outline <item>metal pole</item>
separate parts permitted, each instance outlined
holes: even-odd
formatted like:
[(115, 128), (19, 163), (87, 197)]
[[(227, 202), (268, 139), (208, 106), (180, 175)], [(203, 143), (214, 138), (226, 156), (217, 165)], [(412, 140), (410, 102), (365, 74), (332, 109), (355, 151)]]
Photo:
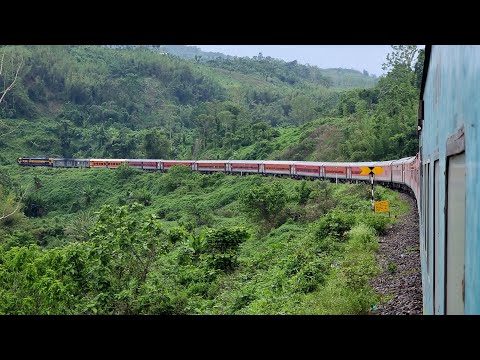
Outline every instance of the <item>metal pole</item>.
[(374, 208), (374, 176), (373, 174), (369, 175), (371, 176), (371, 203), (372, 211), (376, 210)]

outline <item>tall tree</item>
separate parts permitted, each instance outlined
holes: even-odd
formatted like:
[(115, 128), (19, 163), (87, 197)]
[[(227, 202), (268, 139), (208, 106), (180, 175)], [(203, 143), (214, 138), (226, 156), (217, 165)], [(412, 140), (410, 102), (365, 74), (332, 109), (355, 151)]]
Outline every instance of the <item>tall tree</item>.
[(0, 63), (0, 78), (3, 83), (3, 90), (0, 90), (0, 105), (8, 92), (12, 89), (16, 82), (18, 77), (19, 72), (22, 66), (24, 61), (22, 56), (19, 60), (15, 70), (10, 74), (4, 65), (5, 57), (5, 51), (4, 51), (1, 58)]
[(407, 66), (408, 68), (413, 70), (413, 66), (416, 65), (414, 61), (420, 49), (415, 45), (391, 45), (393, 51), (387, 55), (386, 62), (382, 65), (382, 69), (387, 71), (393, 68), (397, 65), (401, 64)]
[(170, 157), (171, 142), (167, 139), (165, 135), (161, 133), (157, 130), (152, 130), (154, 131), (147, 132), (144, 138), (144, 148), (147, 158), (156, 159), (162, 159)]

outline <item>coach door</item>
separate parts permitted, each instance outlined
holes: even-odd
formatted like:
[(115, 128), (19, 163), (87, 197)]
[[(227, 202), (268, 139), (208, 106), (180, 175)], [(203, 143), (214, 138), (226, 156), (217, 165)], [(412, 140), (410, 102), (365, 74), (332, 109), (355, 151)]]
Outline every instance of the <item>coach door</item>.
[(465, 254), (465, 227), (466, 223), (465, 218), (466, 191), (465, 170), (465, 152), (453, 155), (447, 158), (447, 208), (446, 213), (447, 217), (446, 230), (446, 287), (445, 310), (446, 314), (464, 314), (464, 304)]
[(433, 274), (434, 310), (434, 314), (438, 314), (439, 312), (440, 287), (438, 281), (438, 276), (440, 272), (439, 249), (439, 181), (440, 177), (439, 170), (439, 160), (434, 161), (434, 215), (433, 219), (434, 225), (434, 229), (433, 260)]

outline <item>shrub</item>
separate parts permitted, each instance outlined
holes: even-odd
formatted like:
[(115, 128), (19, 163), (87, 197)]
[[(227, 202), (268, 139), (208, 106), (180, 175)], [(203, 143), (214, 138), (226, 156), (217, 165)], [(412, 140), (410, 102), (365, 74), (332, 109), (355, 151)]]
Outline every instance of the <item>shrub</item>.
[(286, 199), (287, 197), (283, 185), (278, 182), (273, 182), (251, 187), (242, 193), (241, 198), (246, 212), (259, 220), (270, 221), (282, 210), (286, 203)]
[(189, 234), (187, 230), (183, 227), (179, 227), (171, 229), (170, 229), (167, 234), (168, 240), (173, 243), (181, 242), (187, 239)]
[(370, 213), (364, 213), (359, 216), (358, 221), (374, 229), (377, 234), (379, 235), (383, 235), (386, 233), (387, 227), (392, 221), (391, 219), (385, 216), (380, 214)]
[(152, 201), (152, 195), (147, 189), (143, 188), (133, 192), (132, 196), (133, 202), (137, 202), (147, 206), (151, 205)]
[(353, 228), (348, 232), (348, 236), (349, 242), (350, 247), (359, 247), (367, 251), (378, 251), (378, 243), (376, 238), (374, 229), (364, 224), (359, 224)]
[(307, 184), (305, 180), (302, 180), (299, 186), (296, 187), (298, 200), (298, 203), (302, 205), (306, 203), (308, 201), (310, 194), (312, 191), (312, 190)]
[(227, 228), (223, 227), (218, 229), (209, 229), (206, 233), (206, 237), (207, 247), (208, 251), (224, 253), (229, 250), (236, 250), (241, 243), (248, 239), (249, 234), (244, 228), (240, 227), (235, 227)]
[(306, 262), (298, 272), (294, 278), (294, 286), (296, 290), (305, 293), (312, 292), (319, 286), (325, 283), (325, 277), (328, 271), (328, 268), (324, 260), (316, 258), (310, 261)]
[(127, 163), (122, 163), (115, 171), (115, 175), (117, 179), (121, 180), (125, 180), (130, 178), (135, 175), (141, 173), (141, 170), (139, 170), (135, 168), (130, 167)]
[(332, 237), (344, 242), (347, 231), (349, 231), (354, 224), (355, 220), (354, 215), (340, 210), (335, 210), (326, 214), (317, 222), (314, 234), (317, 239), (321, 239), (329, 237)]
[(168, 172), (162, 176), (162, 182), (163, 188), (166, 193), (171, 192), (175, 190), (186, 183), (190, 179), (192, 175), (192, 171), (188, 166), (180, 165), (175, 165), (168, 169)]
[(48, 212), (47, 206), (47, 202), (37, 193), (32, 193), (27, 196), (24, 201), (25, 205), (24, 214), (29, 217), (40, 217), (46, 215)]
[(387, 271), (392, 274), (394, 274), (397, 270), (397, 266), (396, 262), (392, 261), (389, 261), (387, 265)]
[(343, 262), (341, 269), (346, 281), (346, 285), (350, 288), (354, 290), (364, 290), (369, 288), (369, 282), (371, 278), (379, 273), (379, 270), (374, 258), (373, 255), (360, 254), (356, 253), (355, 256), (351, 256), (349, 259)]

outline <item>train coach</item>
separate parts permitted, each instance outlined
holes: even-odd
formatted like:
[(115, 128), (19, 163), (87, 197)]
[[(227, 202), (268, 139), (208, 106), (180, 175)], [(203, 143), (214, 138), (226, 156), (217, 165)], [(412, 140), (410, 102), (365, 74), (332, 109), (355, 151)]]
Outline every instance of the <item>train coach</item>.
[(419, 174), (418, 200), (420, 207), (420, 243), (422, 267), (423, 303), (425, 314), (480, 314), (480, 123), (479, 119), (480, 109), (478, 94), (480, 79), (480, 46), (454, 45), (443, 46), (426, 46), (418, 116), (418, 125), (420, 149), (419, 155), (420, 159), (418, 171), (413, 170), (411, 174)]
[(246, 174), (260, 174), (264, 172), (263, 166), (261, 166), (262, 162), (257, 160), (227, 160), (227, 172), (241, 175)]
[(90, 159), (76, 159), (59, 158), (55, 158), (51, 159), (54, 167), (71, 168), (89, 168), (90, 166)]

